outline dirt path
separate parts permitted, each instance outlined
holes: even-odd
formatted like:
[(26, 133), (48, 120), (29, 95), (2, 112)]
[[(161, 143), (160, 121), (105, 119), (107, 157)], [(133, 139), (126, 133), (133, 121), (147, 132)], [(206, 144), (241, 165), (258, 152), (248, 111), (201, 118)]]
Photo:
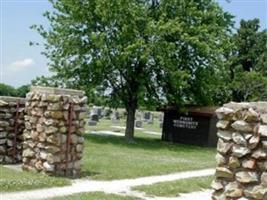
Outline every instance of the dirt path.
[[(131, 196), (138, 197), (145, 200), (150, 200), (154, 199), (161, 200), (169, 199), (185, 200), (209, 200), (209, 192), (196, 193), (195, 198), (183, 196), (181, 197), (172, 198), (146, 197), (144, 193), (141, 193), (136, 191), (132, 191), (131, 187), (143, 185), (151, 185), (157, 183), (182, 179), (189, 178), (207, 176), (214, 174), (214, 169), (207, 169), (205, 170), (183, 172), (165, 175), (157, 176), (144, 177), (133, 179), (126, 179), (110, 181), (97, 181), (80, 179), (73, 182), (71, 186), (60, 187), (45, 189), (41, 189), (29, 191), (16, 192), (10, 193), (0, 193), (0, 200), (38, 200), (61, 196), (65, 196), (79, 193), (88, 192), (101, 192)], [(200, 195), (201, 195), (207, 196), (199, 199)], [(194, 195), (194, 193), (191, 194)]]

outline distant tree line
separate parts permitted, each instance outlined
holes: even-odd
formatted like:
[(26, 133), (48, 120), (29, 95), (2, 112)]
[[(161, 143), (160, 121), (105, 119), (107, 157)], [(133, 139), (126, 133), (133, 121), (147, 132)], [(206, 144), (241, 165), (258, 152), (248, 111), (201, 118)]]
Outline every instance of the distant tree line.
[(16, 88), (15, 88), (12, 86), (5, 84), (1, 83), (0, 86), (0, 96), (5, 96), (22, 97), (26, 97), (26, 95), (29, 91), (29, 85), (24, 85), (20, 87)]

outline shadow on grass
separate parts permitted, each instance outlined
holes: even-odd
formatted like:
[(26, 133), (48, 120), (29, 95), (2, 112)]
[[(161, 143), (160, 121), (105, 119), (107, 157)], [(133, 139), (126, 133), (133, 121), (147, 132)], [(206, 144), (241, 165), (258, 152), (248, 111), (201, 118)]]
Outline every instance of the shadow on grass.
[(102, 173), (96, 172), (95, 172), (87, 170), (83, 170), (82, 172), (81, 170), (80, 178), (86, 178), (99, 175)]
[(204, 151), (202, 150), (210, 151), (214, 151), (214, 148), (200, 147), (191, 145), (187, 145), (174, 143), (165, 142), (160, 139), (156, 138), (135, 137), (135, 142), (133, 143), (127, 143), (124, 138), (125, 137), (118, 136), (108, 135), (110, 136), (99, 135), (89, 134), (85, 134), (84, 136), (86, 141), (99, 144), (110, 144), (118, 146), (124, 148), (139, 149), (150, 150), (154, 151), (163, 150), (185, 152), (195, 152), (199, 150)]

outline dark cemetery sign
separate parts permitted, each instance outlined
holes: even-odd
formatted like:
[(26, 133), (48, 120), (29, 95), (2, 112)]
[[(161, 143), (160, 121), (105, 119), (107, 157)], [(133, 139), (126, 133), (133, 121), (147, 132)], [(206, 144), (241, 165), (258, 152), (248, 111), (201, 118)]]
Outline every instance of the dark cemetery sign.
[(170, 108), (164, 109), (164, 118), (162, 134), (162, 140), (177, 143), (190, 144), (202, 146), (206, 146), (215, 147), (217, 143), (216, 126), (217, 119), (215, 113), (216, 107), (189, 107), (186, 112), (179, 112), (178, 109)]

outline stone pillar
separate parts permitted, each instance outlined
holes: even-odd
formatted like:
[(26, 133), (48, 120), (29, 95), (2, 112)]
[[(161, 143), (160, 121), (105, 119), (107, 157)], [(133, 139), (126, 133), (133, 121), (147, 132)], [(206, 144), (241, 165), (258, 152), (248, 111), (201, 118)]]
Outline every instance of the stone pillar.
[(81, 163), (84, 139), (82, 135), (85, 131), (84, 127), (86, 123), (86, 117), (88, 116), (87, 99), (82, 91), (74, 90), (62, 89), (43, 87), (32, 87), (30, 92), (27, 95), (25, 122), (23, 157), (23, 169), (33, 171), (43, 172), (47, 174), (65, 176), (70, 176), (75, 177), (79, 176), (81, 169)]
[(225, 105), (216, 111), (219, 120), (217, 124), (219, 141), (218, 142), (216, 159), (217, 163), (216, 174), (216, 179), (212, 184), (212, 188), (214, 189), (213, 200), (235, 200), (239, 199), (254, 200), (263, 200), (267, 199), (267, 102), (257, 102), (253, 103), (230, 103)]
[(1, 96), (0, 99), (0, 164), (12, 164), (21, 162), (22, 158), (22, 135), (24, 128), (24, 115), (25, 99), (21, 98), (9, 97), (5, 97)]

